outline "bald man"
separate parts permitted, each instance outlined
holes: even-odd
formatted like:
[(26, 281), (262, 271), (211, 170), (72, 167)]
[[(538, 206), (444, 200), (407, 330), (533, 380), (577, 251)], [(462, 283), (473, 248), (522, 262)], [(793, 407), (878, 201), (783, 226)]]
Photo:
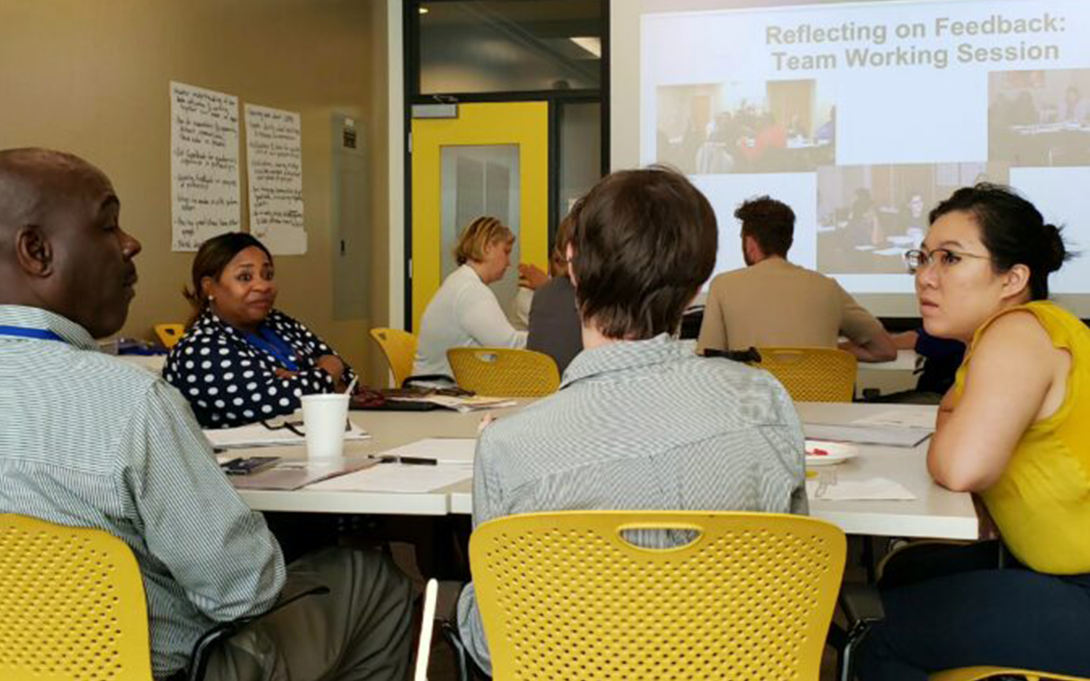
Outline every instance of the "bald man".
[[(195, 642), (218, 623), (255, 615), (263, 616), (213, 647), (205, 680), (403, 679), (408, 665), (410, 605), (408, 582), (390, 561), (376, 553), (333, 549), (304, 557), (286, 569), (280, 549), (261, 516), (249, 510), (222, 474), (184, 399), (159, 377), (98, 351), (95, 340), (116, 333), (124, 324), (137, 282), (135, 262), (141, 244), (119, 226), (120, 202), (108, 178), (97, 168), (70, 154), (40, 149), (0, 150), (0, 512), (22, 514), (65, 525), (100, 528), (122, 539), (133, 551), (142, 571), (147, 598), (153, 672), (156, 680), (185, 678)], [(276, 609), (277, 601), (319, 583), (329, 587), (330, 595), (311, 595)]]

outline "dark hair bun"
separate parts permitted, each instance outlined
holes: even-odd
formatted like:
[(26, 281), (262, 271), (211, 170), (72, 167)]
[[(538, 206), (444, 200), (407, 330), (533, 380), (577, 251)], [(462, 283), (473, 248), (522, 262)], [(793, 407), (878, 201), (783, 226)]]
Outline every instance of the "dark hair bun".
[(1045, 223), (1044, 227), (1049, 245), (1048, 256), (1044, 262), (1048, 272), (1053, 272), (1059, 270), (1065, 261), (1069, 259), (1071, 255), (1067, 250), (1061, 233), (1063, 229), (1049, 223)]

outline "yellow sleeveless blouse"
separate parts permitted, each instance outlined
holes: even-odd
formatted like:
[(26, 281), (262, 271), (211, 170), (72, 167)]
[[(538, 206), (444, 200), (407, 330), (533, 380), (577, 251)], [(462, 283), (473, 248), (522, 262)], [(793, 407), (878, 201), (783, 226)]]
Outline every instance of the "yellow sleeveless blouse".
[(1017, 444), (1008, 466), (998, 481), (980, 495), (1014, 556), (1035, 571), (1052, 574), (1073, 574), (1090, 573), (1090, 329), (1075, 316), (1051, 302), (1036, 301), (998, 313), (977, 330), (955, 382), (955, 401), (960, 399), (973, 350), (983, 333), (996, 318), (1016, 310), (1032, 312), (1050, 337), (1054, 347), (1067, 349), (1073, 358), (1064, 400), (1053, 415), (1030, 425)]

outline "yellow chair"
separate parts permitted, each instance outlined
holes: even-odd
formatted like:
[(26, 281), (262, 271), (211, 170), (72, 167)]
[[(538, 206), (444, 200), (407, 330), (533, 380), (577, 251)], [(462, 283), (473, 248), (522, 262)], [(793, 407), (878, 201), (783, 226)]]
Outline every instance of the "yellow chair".
[(857, 368), (857, 361), (854, 355), (843, 350), (826, 348), (782, 347), (758, 347), (762, 362), (756, 365), (770, 372), (782, 383), (794, 401), (821, 402), (852, 402)]
[[(800, 516), (733, 512), (583, 511), (508, 516), (479, 525), (469, 540), (472, 574), (497, 679), (773, 679), (819, 679), (820, 662), (844, 566), (846, 541), (842, 530), (826, 522)], [(626, 531), (664, 528), (691, 532), (691, 543), (661, 551), (638, 547), (623, 539)]]
[(556, 363), (550, 356), (530, 350), (491, 348), (451, 348), (446, 353), (457, 385), (478, 395), (512, 397), (540, 397), (556, 392), (560, 384), (560, 376)]
[(974, 681), (1004, 676), (1024, 677), (1028, 681), (1089, 681), (1084, 678), (1051, 673), (1010, 668), (986, 666), (977, 666), (944, 671), (929, 675), (929, 681)]
[(161, 344), (168, 349), (172, 348), (185, 335), (185, 325), (177, 323), (166, 323), (155, 325), (154, 330)]
[(131, 551), (124, 542), (100, 530), (65, 527), (18, 515), (0, 514), (0, 679), (7, 681), (152, 681), (147, 615), (141, 573)]
[(395, 382), (395, 387), (400, 387), (405, 379), (412, 374), (417, 344), (417, 339), (415, 335), (402, 330), (387, 328), (375, 328), (370, 330), (370, 334), (382, 351), (393, 374)]

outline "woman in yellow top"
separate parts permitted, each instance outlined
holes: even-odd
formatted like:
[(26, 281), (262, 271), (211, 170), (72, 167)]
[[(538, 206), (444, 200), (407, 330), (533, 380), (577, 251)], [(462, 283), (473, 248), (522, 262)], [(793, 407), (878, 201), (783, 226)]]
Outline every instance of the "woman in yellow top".
[(932, 211), (930, 228), (921, 249), (906, 254), (916, 285), (924, 326), (929, 335), (962, 340), (970, 345), (954, 386), (942, 400), (926, 463), (935, 481), (951, 490), (973, 492), (983, 500), (1011, 557), (1000, 568), (998, 546), (984, 542), (944, 551), (898, 576), (896, 585), (881, 583), (886, 619), (873, 627), (860, 648), (859, 678), (866, 680), (926, 680), (928, 672), (974, 665), (1010, 666), (1090, 677), (1090, 369), (1090, 330), (1077, 318), (1048, 300), (1048, 276), (1069, 257), (1058, 229), (1044, 221), (1037, 208), (1004, 186), (980, 184), (959, 190)]

